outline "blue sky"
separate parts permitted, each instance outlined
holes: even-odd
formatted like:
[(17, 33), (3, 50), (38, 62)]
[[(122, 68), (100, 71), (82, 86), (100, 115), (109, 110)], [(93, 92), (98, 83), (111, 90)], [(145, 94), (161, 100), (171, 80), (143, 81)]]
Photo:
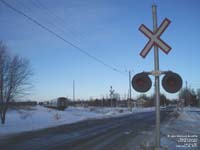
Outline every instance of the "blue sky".
[[(114, 71), (88, 57), (25, 18), (11, 10), (0, 2), (0, 39), (4, 41), (13, 54), (18, 54), (29, 59), (31, 63), (34, 73), (33, 80), (34, 89), (29, 96), (30, 99), (37, 100), (43, 100), (52, 99), (61, 96), (67, 96), (72, 99), (72, 84), (74, 79), (76, 84), (76, 98), (85, 99), (105, 96), (109, 94), (109, 88), (112, 85), (116, 92), (120, 93), (123, 98), (128, 93), (128, 74), (126, 70), (132, 70), (134, 74), (143, 71), (152, 71), (154, 66), (153, 48), (144, 60), (139, 54), (148, 40), (138, 29), (141, 24), (144, 24), (152, 30), (152, 18), (151, 7), (154, 1), (150, 0), (53, 0), (7, 0), (7, 2), (19, 10), (27, 14), (63, 37), (67, 40), (83, 49), (92, 55), (102, 60), (106, 63), (124, 72), (123, 74)], [(200, 87), (200, 70), (198, 67), (200, 52), (199, 48), (200, 38), (200, 30), (198, 29), (200, 26), (200, 0), (154, 0), (158, 7), (158, 26), (166, 16), (172, 21), (170, 25), (161, 37), (166, 42), (172, 47), (171, 52), (167, 55), (160, 51), (160, 70), (173, 70), (181, 75), (185, 85), (186, 79), (190, 87), (195, 89)], [(161, 89), (169, 98), (176, 97), (177, 94), (168, 94)], [(140, 95), (133, 90), (133, 97)], [(153, 88), (152, 89), (146, 94), (152, 94)]]

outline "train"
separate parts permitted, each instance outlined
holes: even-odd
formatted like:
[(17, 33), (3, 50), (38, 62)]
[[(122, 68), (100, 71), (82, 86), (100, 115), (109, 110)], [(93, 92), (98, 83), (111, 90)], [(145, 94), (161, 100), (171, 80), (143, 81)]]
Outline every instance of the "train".
[(59, 98), (44, 102), (43, 105), (44, 107), (60, 110), (65, 110), (68, 106), (69, 100), (67, 98), (63, 97), (59, 97)]

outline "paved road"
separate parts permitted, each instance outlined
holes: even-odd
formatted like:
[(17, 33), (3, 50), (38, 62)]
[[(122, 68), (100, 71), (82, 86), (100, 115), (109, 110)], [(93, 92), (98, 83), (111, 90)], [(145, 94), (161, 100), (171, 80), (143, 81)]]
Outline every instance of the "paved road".
[[(17, 135), (4, 139), (0, 141), (0, 150), (113, 150), (121, 150), (130, 149), (125, 146), (131, 141), (131, 140), (142, 132), (152, 130), (155, 128), (155, 112), (145, 112), (141, 113), (133, 114), (121, 117), (110, 118), (94, 120), (89, 120), (81, 122), (68, 125), (64, 125), (57, 127), (42, 130), (33, 132), (28, 132)], [(161, 122), (167, 119), (169, 115), (170, 111), (161, 111)]]

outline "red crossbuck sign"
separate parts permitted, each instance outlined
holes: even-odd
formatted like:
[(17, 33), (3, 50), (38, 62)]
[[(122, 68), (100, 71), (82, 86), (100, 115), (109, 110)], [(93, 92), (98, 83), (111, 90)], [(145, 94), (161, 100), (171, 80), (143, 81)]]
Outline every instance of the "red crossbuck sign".
[(155, 33), (153, 32), (149, 29), (143, 24), (140, 26), (139, 30), (146, 35), (149, 39), (148, 43), (146, 44), (144, 48), (141, 52), (140, 54), (144, 59), (146, 56), (149, 52), (155, 43), (155, 45), (156, 45), (167, 54), (168, 54), (171, 49), (171, 47), (163, 41), (160, 37), (165, 30), (171, 22), (169, 19), (165, 18), (161, 24), (157, 29)]

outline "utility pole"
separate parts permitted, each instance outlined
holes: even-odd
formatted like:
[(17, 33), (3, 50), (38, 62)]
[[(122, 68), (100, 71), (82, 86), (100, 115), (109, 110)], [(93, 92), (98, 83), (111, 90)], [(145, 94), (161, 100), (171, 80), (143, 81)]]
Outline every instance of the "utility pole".
[(75, 102), (75, 80), (73, 80), (73, 102)]
[(185, 95), (186, 93), (185, 102), (185, 107), (187, 104), (187, 99), (188, 91), (187, 84), (187, 80), (186, 83), (186, 91)]
[(189, 106), (189, 108), (191, 104), (189, 95), (190, 93), (189, 94), (188, 83), (186, 79), (186, 105), (188, 100)]
[(129, 88), (130, 100), (131, 98), (131, 71), (129, 69)]
[(113, 95), (115, 90), (111, 88), (113, 87), (111, 85), (110, 87), (110, 95), (111, 103), (111, 107), (113, 107)]
[(104, 97), (102, 97), (101, 104), (102, 107), (104, 107), (103, 100), (104, 102)]
[(131, 71), (129, 69), (129, 98), (128, 102), (130, 111), (132, 111), (131, 98)]
[[(160, 94), (159, 79), (159, 75), (156, 75), (155, 78), (155, 92), (156, 108), (156, 150), (159, 150), (160, 148)], [(159, 71), (159, 57), (158, 46), (156, 45), (154, 45), (154, 72)], [(154, 3), (152, 6), (153, 23), (153, 32), (155, 33), (157, 29), (157, 7)]]

